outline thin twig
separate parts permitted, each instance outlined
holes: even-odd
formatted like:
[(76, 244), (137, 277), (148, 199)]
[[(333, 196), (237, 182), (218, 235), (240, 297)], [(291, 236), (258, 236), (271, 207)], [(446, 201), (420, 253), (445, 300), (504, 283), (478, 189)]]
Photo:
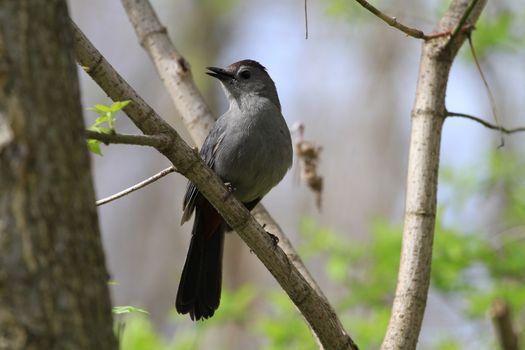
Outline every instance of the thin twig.
[(97, 206), (105, 204), (113, 201), (131, 193), (141, 188), (150, 184), (167, 175), (177, 171), (173, 165), (169, 167), (139, 183), (108, 197), (101, 199), (97, 201)]
[(171, 166), (145, 180), (130, 187), (122, 191), (110, 196), (97, 201), (96, 200), (96, 205), (99, 206), (110, 202), (127, 195), (158, 180), (163, 177), (171, 173), (176, 172), (176, 168), (173, 166)]
[(307, 41), (308, 37), (308, 17), (307, 4), (307, 0), (304, 0), (304, 7), (305, 25), (305, 38)]
[(419, 39), (428, 40), (433, 37), (428, 36), (421, 30), (409, 27), (398, 22), (396, 17), (392, 17), (387, 15), (376, 8), (365, 0), (356, 0), (359, 4), (376, 16), (391, 26), (396, 28), (409, 36)]
[(478, 0), (472, 0), (472, 1), (467, 8), (463, 14), (457, 25), (453, 31), (444, 49), (448, 49), (450, 43), (454, 41), (464, 26), (476, 4), (477, 4)]
[(499, 147), (504, 147), (504, 142), (503, 131), (501, 125), (501, 121), (500, 121), (495, 99), (481, 67), (474, 48), (472, 43), (471, 34), (469, 33), (467, 37), (470, 49), (478, 71), (482, 79), (485, 88), (489, 97), (491, 108), (492, 113), (498, 127), (501, 132), (501, 139)]
[(451, 112), (447, 112), (447, 116), (450, 117), (460, 117), (472, 120), (477, 122), (490, 129), (494, 130), (498, 130), (502, 132), (502, 133), (509, 134), (520, 132), (525, 132), (525, 127), (520, 127), (509, 129), (502, 126), (500, 126), (494, 125), (480, 118), (470, 115), (462, 113)]
[(165, 137), (161, 135), (136, 135), (120, 134), (102, 133), (89, 130), (85, 130), (86, 138), (91, 139), (98, 140), (106, 144), (124, 144), (133, 145), (150, 146), (159, 149), (169, 146), (169, 140)]

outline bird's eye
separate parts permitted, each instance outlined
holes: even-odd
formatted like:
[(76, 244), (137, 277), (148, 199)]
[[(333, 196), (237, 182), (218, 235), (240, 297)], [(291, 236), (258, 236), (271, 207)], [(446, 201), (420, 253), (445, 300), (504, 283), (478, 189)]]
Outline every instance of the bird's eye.
[(243, 79), (248, 79), (252, 76), (251, 75), (250, 71), (246, 70), (239, 72), (239, 76)]

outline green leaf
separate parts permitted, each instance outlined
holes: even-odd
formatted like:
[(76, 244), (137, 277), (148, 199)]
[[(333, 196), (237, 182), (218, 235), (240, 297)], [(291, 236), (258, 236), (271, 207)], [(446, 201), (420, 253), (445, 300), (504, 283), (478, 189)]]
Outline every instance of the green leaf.
[[(128, 100), (124, 101), (118, 101), (114, 102), (111, 106), (107, 106), (102, 104), (97, 104), (93, 107), (87, 109), (99, 114), (94, 123), (89, 129), (90, 130), (107, 133), (115, 132), (115, 125), (116, 119), (115, 117), (116, 113), (128, 105), (131, 101)], [(105, 124), (107, 122), (107, 128), (103, 129), (101, 125)], [(102, 129), (95, 129), (96, 126)]]
[(87, 140), (88, 147), (91, 152), (98, 155), (102, 156), (102, 153), (100, 147), (100, 141), (91, 139)]
[(127, 106), (131, 101), (130, 100), (127, 100), (123, 101), (117, 101), (112, 104), (109, 108), (111, 112), (117, 112), (121, 110)]
[(110, 134), (114, 133), (114, 130), (110, 128), (106, 127), (94, 126), (96, 125), (89, 127), (88, 126), (87, 130), (94, 131), (99, 133)]
[(94, 126), (98, 125), (104, 123), (108, 121), (108, 114), (104, 113), (106, 114), (101, 115), (100, 117), (96, 118)]
[(112, 308), (112, 312), (115, 314), (137, 313), (140, 313), (149, 314), (149, 312), (143, 309), (132, 306), (115, 306)]
[(93, 107), (95, 108), (90, 110), (94, 110), (98, 112), (110, 112), (112, 111), (111, 107), (101, 104), (97, 104)]

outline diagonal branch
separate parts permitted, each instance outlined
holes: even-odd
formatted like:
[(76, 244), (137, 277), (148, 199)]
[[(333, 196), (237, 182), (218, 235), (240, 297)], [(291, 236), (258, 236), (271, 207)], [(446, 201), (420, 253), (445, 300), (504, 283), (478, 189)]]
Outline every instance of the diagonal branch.
[(158, 149), (162, 149), (170, 146), (170, 140), (164, 135), (132, 135), (122, 134), (102, 133), (90, 130), (85, 130), (86, 138), (100, 141), (106, 144), (124, 144), (133, 145), (150, 146)]
[[(194, 84), (189, 65), (177, 50), (173, 44), (151, 5), (147, 0), (130, 1), (122, 0), (123, 5), (136, 32), (139, 41), (149, 55), (173, 100), (178, 112), (195, 143), (201, 145), (215, 121), (212, 115)], [(252, 211), (253, 216), (267, 228), (272, 228), (271, 232), (278, 237), (280, 245), (291, 261), (301, 273), (318, 295), (326, 299), (322, 291), (304, 265), (288, 238), (262, 204), (258, 204)], [(342, 324), (337, 325), (345, 334)]]
[(502, 132), (506, 134), (511, 134), (519, 132), (525, 132), (525, 127), (520, 127), (509, 129), (502, 126), (500, 126), (494, 125), (482, 119), (468, 114), (452, 112), (447, 112), (447, 116), (450, 117), (459, 117), (469, 119), (481, 124), (486, 127), (493, 130), (497, 130)]
[(129, 194), (156, 181), (165, 176), (171, 173), (176, 172), (176, 168), (173, 166), (171, 166), (154, 175), (143, 181), (115, 194), (97, 201), (95, 205), (100, 206), (120, 198)]
[[(77, 27), (73, 25), (75, 37), (75, 49), (78, 63), (82, 66), (87, 67), (86, 71), (108, 95), (114, 101), (130, 100), (134, 102), (125, 107), (124, 111), (136, 126), (146, 134), (164, 134), (172, 141), (172, 148), (158, 150), (170, 160), (180, 173), (194, 183), (201, 192), (219, 212), (228, 224), (234, 229), (277, 280), (306, 319), (325, 349), (358, 349), (343, 327), (335, 312), (322, 293), (318, 292), (300, 272), (307, 271), (298, 259), (290, 258), (281, 248), (281, 241), (277, 247), (268, 234), (237, 199), (231, 195), (222, 182), (212, 170), (206, 166), (196, 151), (188, 146), (176, 131), (159, 116), (145, 102), (122, 78), (101, 55)], [(294, 251), (291, 246), (284, 248)]]
[(396, 17), (389, 16), (382, 12), (378, 9), (365, 0), (355, 0), (363, 7), (370, 12), (391, 26), (414, 38), (419, 39), (428, 40), (435, 37), (435, 35), (428, 36), (422, 31), (418, 29), (412, 28), (402, 24), (402, 23), (398, 22)]
[(192, 73), (189, 64), (173, 45), (164, 26), (159, 21), (149, 2), (140, 1), (123, 1), (123, 5), (136, 32), (139, 43), (149, 55), (154, 63), (158, 73), (170, 96), (192, 139), (199, 145), (203, 143), (209, 131), (216, 121), (211, 112), (193, 81)]
[[(148, 0), (140, 0), (134, 1), (122, 0), (123, 5), (136, 32), (139, 41), (149, 55), (154, 64), (172, 99), (183, 122), (195, 143), (201, 146), (215, 121), (211, 113), (194, 84), (189, 65), (176, 49)], [(255, 218), (267, 228), (272, 228), (271, 232), (278, 237), (280, 246), (318, 295), (326, 299), (322, 291), (304, 265), (288, 238), (261, 203), (251, 211)], [(342, 324), (337, 324), (341, 331), (345, 333)]]

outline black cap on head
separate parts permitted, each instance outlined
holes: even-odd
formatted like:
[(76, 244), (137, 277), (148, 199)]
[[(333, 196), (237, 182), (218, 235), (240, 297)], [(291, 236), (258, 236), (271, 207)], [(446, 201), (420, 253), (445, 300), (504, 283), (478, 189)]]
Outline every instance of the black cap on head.
[(254, 67), (266, 72), (267, 71), (265, 67), (257, 61), (249, 59), (245, 59), (234, 63), (229, 65), (226, 69), (233, 71), (237, 71), (238, 68), (242, 66), (249, 66)]

